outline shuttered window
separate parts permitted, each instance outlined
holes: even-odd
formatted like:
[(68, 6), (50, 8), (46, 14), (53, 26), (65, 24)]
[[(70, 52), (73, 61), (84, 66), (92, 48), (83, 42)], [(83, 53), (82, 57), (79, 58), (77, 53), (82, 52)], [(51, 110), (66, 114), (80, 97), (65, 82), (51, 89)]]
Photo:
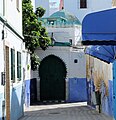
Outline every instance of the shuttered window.
[(18, 80), (21, 80), (21, 53), (19, 52), (17, 52), (17, 76)]
[(14, 83), (15, 81), (15, 50), (11, 48), (11, 81), (12, 79)]
[(80, 0), (80, 8), (87, 8), (87, 0)]

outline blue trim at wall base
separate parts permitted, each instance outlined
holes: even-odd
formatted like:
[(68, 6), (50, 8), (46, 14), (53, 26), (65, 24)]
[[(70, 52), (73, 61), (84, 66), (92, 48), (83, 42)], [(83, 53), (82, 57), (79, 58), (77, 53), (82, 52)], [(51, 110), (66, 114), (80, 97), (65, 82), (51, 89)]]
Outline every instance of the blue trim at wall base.
[(69, 97), (68, 102), (86, 102), (87, 100), (87, 85), (86, 78), (69, 78)]
[[(101, 83), (101, 89), (100, 87), (101, 97), (101, 112), (106, 114), (110, 116), (113, 116), (113, 81), (112, 80), (108, 80), (108, 95), (106, 95), (106, 87), (105, 89), (106, 85), (105, 87), (104, 82)], [(88, 96), (87, 94), (88, 98), (88, 105), (89, 105), (95, 108), (97, 106), (92, 102), (93, 100), (92, 95), (95, 91), (94, 80), (90, 79), (87, 84), (88, 86)]]
[(24, 114), (24, 110), (23, 106), (24, 102), (24, 96), (23, 85), (21, 84), (19, 85), (17, 86), (19, 87), (14, 87), (11, 92), (11, 120), (16, 120), (23, 116)]
[(2, 93), (0, 93), (0, 120), (2, 120), (2, 102), (4, 99), (4, 94)]
[[(11, 94), (10, 92), (11, 96), (10, 94), (11, 98), (10, 97), (11, 104), (10, 105), (11, 109), (11, 113), (10, 114), (11, 118), (9, 119), (13, 120), (17, 120), (24, 115), (24, 110), (23, 106), (24, 102), (24, 97), (23, 99), (24, 94), (23, 89), (23, 85), (21, 84), (16, 87), (13, 87), (11, 90)], [(2, 120), (2, 116), (3, 118), (2, 113), (2, 103), (4, 99), (4, 93), (0, 93), (0, 120)], [(4, 117), (5, 119), (5, 114)]]

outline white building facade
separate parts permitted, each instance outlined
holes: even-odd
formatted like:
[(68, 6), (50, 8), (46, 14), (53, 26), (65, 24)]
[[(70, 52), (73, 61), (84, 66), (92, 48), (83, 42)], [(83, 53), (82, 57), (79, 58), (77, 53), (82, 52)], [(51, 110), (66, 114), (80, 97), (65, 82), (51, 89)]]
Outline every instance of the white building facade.
[(112, 8), (112, 0), (101, 0), (103, 1), (99, 0), (70, 0), (72, 1), (68, 0), (64, 0), (64, 8), (75, 15), (80, 21), (81, 23), (83, 19), (87, 14), (94, 12), (104, 10), (110, 8)]
[[(40, 57), (40, 61), (39, 70), (33, 72), (33, 78), (37, 78), (37, 96), (38, 100), (42, 101), (46, 100), (48, 101), (53, 100), (51, 101), (57, 100), (61, 101), (61, 100), (73, 102), (76, 101), (85, 101), (87, 100), (86, 81), (86, 61), (84, 52), (84, 48), (82, 46), (78, 46), (81, 38), (81, 25), (78, 19), (74, 16), (73, 16), (64, 10), (62, 10), (53, 14), (49, 17), (45, 18), (42, 19), (50, 37), (52, 38), (52, 42), (48, 49), (44, 51), (42, 49), (38, 48), (36, 51), (37, 55)], [(78, 93), (82, 93), (83, 91), (83, 96)], [(69, 18), (71, 17), (72, 19)]]
[[(106, 63), (95, 58), (93, 58), (89, 56), (87, 56), (87, 62), (86, 66), (87, 70), (87, 86), (86, 86), (88, 90), (88, 103), (89, 105), (94, 106), (96, 105), (95, 100), (95, 93), (97, 90), (101, 92), (101, 112), (102, 112), (108, 115), (113, 116), (113, 85), (112, 68), (112, 64), (106, 64)], [(64, 9), (68, 11), (74, 15), (82, 22), (85, 16), (90, 13), (112, 8), (112, 3), (114, 8), (116, 5), (116, 0), (63, 0), (64, 4)], [(73, 63), (74, 58), (79, 55), (76, 55), (75, 49), (70, 49), (70, 51), (67, 47), (67, 51), (69, 50), (70, 52), (65, 52), (66, 48), (61, 52), (60, 53), (61, 47), (57, 47), (57, 51), (54, 47), (49, 47), (50, 52), (44, 51), (43, 54), (38, 52), (42, 50), (37, 50), (37, 53), (40, 54), (40, 58), (41, 60), (50, 54), (51, 54), (51, 50), (52, 51), (54, 55), (58, 56), (63, 59), (68, 67), (67, 68), (67, 75), (68, 77), (66, 79), (66, 100), (74, 100), (73, 97), (75, 96), (70, 96), (70, 88), (69, 86), (70, 82), (70, 78), (77, 77), (78, 77), (79, 74), (77, 65), (78, 67), (78, 64)], [(73, 43), (71, 44), (76, 45), (74, 41), (75, 38), (78, 34), (74, 35), (73, 32), (74, 31), (73, 27), (66, 28), (62, 26), (64, 25), (58, 25), (62, 27), (60, 27), (59, 28), (57, 24), (53, 25), (49, 25), (50, 27), (46, 28), (49, 30), (47, 31), (53, 32), (54, 38), (59, 42), (64, 41), (68, 42), (70, 40), (68, 39), (72, 40)], [(40, 87), (40, 78), (38, 78), (38, 88), (41, 88)], [(70, 29), (71, 34), (68, 34), (68, 29)], [(84, 71), (83, 67), (81, 65), (79, 68), (82, 68)], [(40, 93), (40, 89), (38, 89), (38, 93)], [(38, 95), (38, 99), (40, 98), (40, 94)], [(75, 80), (73, 78), (72, 80), (73, 82), (73, 79), (75, 84)], [(73, 38), (69, 35), (72, 35), (74, 38)], [(78, 94), (78, 91), (77, 93), (75, 92), (74, 94)], [(71, 53), (71, 50), (72, 51), (74, 52)], [(55, 25), (56, 27), (56, 28), (54, 27)], [(81, 75), (83, 75), (82, 72)], [(75, 91), (74, 88), (73, 91)], [(68, 62), (67, 60), (68, 58)]]
[[(24, 112), (23, 108), (24, 100), (24, 93), (23, 89), (24, 83), (23, 83), (25, 79), (30, 79), (30, 75), (29, 68), (27, 71), (27, 65), (30, 65), (30, 55), (27, 50), (26, 52), (25, 45), (23, 42), (22, 29), (22, 1), (20, 0), (13, 1), (1, 0), (0, 3), (0, 45), (1, 49), (0, 54), (1, 58), (0, 63), (1, 64), (0, 69), (0, 76), (1, 74), (0, 81), (0, 120), (2, 120), (2, 118), (7, 119), (16, 120), (23, 116)], [(25, 73), (24, 71), (25, 69)]]
[[(88, 14), (92, 12), (94, 12), (104, 10), (112, 7), (112, 1), (113, 0), (93, 0), (95, 1), (91, 0), (71, 0), (73, 1), (67, 0), (63, 0), (64, 9), (70, 12), (71, 13), (73, 13), (80, 21), (81, 23), (83, 19), (87, 14)], [(59, 7), (57, 6), (56, 8), (55, 2), (54, 4), (55, 0), (52, 2), (49, 1), (51, 0), (36, 0), (35, 5), (36, 7), (41, 6), (46, 9), (46, 12), (44, 17), (48, 17), (49, 16), (53, 13), (57, 11), (58, 11)], [(116, 3), (114, 2), (113, 2), (114, 5)], [(59, 1), (60, 3), (60, 0)], [(54, 6), (51, 6), (52, 5)]]

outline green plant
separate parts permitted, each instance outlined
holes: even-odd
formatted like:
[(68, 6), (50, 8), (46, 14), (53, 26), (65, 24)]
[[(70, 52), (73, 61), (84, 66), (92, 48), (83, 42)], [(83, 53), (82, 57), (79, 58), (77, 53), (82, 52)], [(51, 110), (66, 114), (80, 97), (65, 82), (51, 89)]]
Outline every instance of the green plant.
[(27, 68), (28, 71), (30, 69), (30, 65), (28, 63)]
[(39, 18), (37, 17), (42, 17), (44, 15), (45, 11), (46, 10), (41, 7), (39, 7), (37, 8), (35, 14), (33, 11), (33, 7), (31, 3), (31, 0), (23, 0), (22, 5), (23, 22), (23, 32), (24, 40), (26, 47), (30, 52), (31, 56), (31, 66), (32, 70), (36, 70), (32, 68), (34, 68), (39, 64), (36, 58), (35, 51), (38, 47), (40, 47), (44, 50), (46, 50), (48, 46), (48, 45), (50, 42), (50, 37), (49, 39), (48, 34), (45, 27), (43, 27), (41, 21), (37, 19)]
[(33, 70), (37, 70), (38, 65), (40, 64), (40, 59), (39, 58), (36, 54), (32, 54), (34, 55), (31, 55), (31, 69)]

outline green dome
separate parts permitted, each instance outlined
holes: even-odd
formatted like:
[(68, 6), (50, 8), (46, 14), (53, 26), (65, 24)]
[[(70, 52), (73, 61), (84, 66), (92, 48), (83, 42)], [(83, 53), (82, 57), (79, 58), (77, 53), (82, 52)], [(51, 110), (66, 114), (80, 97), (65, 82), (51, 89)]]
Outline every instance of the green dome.
[(81, 24), (77, 17), (73, 15), (68, 12), (67, 13), (64, 9), (62, 10), (61, 10), (52, 14), (49, 18), (54, 18), (59, 19), (57, 18), (62, 19), (64, 19), (64, 22), (71, 24), (69, 23), (76, 24), (82, 25)]

